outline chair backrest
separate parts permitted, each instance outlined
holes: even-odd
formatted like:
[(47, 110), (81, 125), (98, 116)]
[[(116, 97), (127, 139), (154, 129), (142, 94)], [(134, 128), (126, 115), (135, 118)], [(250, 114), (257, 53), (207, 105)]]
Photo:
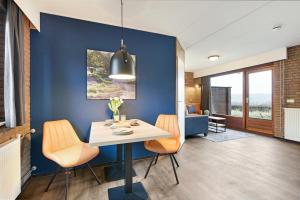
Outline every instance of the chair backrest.
[(54, 152), (62, 149), (66, 148), (75, 144), (81, 143), (81, 142), (69, 121), (67, 120), (58, 120), (56, 121), (48, 121), (44, 123), (43, 128), (43, 154), (45, 155), (48, 153)]
[(172, 134), (173, 138), (179, 139), (180, 137), (180, 133), (179, 129), (178, 120), (176, 115), (166, 115), (162, 114), (158, 116), (155, 126), (164, 130)]

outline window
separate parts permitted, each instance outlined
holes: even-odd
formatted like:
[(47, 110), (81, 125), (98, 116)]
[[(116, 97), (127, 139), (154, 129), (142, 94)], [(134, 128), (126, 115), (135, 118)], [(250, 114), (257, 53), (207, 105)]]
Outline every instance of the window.
[(249, 75), (249, 118), (272, 120), (272, 70), (266, 70), (268, 71), (263, 71), (251, 73)]
[(243, 72), (237, 72), (239, 73), (235, 73), (224, 75), (213, 77), (211, 79), (211, 110), (212, 114), (217, 114), (228, 115), (238, 117), (243, 117)]

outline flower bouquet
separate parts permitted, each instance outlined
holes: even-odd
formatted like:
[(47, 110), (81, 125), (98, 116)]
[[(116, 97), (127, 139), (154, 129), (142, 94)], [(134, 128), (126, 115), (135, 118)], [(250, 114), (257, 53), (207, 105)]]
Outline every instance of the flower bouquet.
[(115, 122), (118, 122), (119, 120), (119, 107), (123, 104), (123, 100), (122, 99), (118, 97), (113, 97), (115, 98), (110, 98), (110, 102), (108, 104), (109, 109), (113, 112), (113, 118)]

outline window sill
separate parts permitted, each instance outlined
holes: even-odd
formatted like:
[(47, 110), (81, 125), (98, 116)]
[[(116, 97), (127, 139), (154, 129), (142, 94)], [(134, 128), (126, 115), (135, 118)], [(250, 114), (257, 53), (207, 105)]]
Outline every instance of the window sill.
[(1, 126), (0, 129), (0, 144), (1, 144), (11, 139), (16, 137), (18, 134), (22, 134), (23, 135), (27, 129), (29, 127), (23, 126), (18, 126), (14, 128), (10, 128), (3, 126)]
[(9, 131), (11, 128), (7, 128), (5, 125), (5, 121), (1, 122), (0, 123), (0, 133)]
[(4, 126), (0, 126), (0, 134), (6, 132), (10, 131), (12, 128), (8, 128)]

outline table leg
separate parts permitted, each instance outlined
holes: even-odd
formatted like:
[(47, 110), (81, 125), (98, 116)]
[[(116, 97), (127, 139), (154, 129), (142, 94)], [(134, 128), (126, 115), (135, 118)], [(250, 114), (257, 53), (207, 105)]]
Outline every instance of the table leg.
[(131, 193), (132, 191), (132, 180), (133, 182), (132, 173), (132, 144), (125, 144), (125, 192), (127, 193)]
[[(113, 181), (124, 179), (125, 175), (124, 171), (125, 167), (123, 161), (122, 162), (123, 150), (123, 146), (122, 144), (118, 144), (117, 147), (116, 158), (116, 162), (114, 165), (105, 167), (104, 169), (105, 177), (106, 181), (110, 182)], [(133, 176), (136, 176), (136, 174), (133, 168), (132, 167), (132, 172)]]
[(116, 154), (117, 160), (117, 164), (122, 164), (122, 160), (123, 148), (122, 144), (117, 144), (117, 156)]
[(125, 144), (125, 184), (126, 185), (113, 188), (109, 188), (108, 191), (109, 200), (118, 200), (122, 199), (131, 200), (144, 200), (148, 199), (148, 195), (142, 184), (143, 183), (138, 182), (133, 184), (132, 169), (132, 144), (128, 143), (129, 144)]

